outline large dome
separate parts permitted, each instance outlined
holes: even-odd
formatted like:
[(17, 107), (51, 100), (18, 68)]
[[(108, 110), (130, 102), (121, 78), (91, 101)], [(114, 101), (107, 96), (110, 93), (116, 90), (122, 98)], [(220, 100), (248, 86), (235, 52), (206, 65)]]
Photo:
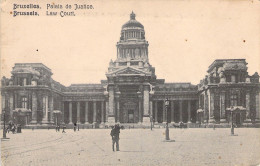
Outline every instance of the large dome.
[(144, 27), (142, 24), (135, 19), (135, 14), (132, 12), (130, 15), (130, 20), (123, 25), (122, 28), (122, 29), (125, 28), (138, 27), (143, 29)]

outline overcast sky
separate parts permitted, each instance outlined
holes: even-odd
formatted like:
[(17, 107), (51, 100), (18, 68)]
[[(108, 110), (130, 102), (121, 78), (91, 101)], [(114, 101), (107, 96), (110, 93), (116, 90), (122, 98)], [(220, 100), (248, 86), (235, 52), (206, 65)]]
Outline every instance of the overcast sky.
[[(146, 0), (140, 1), (90, 1), (77, 1), (78, 4), (86, 3), (94, 6), (93, 10), (74, 11), (77, 16), (73, 17), (65, 17), (45, 16), (47, 1), (39, 1), (41, 8), (39, 17), (23, 17), (25, 16), (13, 17), (11, 13), (14, 1), (2, 1), (1, 18), (1, 74), (10, 77), (12, 68), (15, 63), (42, 63), (51, 68), (55, 80), (67, 86), (73, 83), (100, 83), (100, 79), (106, 79), (105, 72), (106, 74), (110, 59), (116, 60), (116, 44), (119, 40), (122, 25), (130, 19), (129, 16), (133, 9), (136, 15), (136, 19), (144, 25), (146, 34), (146, 38), (149, 43), (149, 59), (150, 63), (155, 69), (157, 78), (163, 78), (168, 82), (190, 82), (196, 85), (205, 76), (208, 66), (216, 59), (245, 58), (248, 63), (248, 71), (250, 75), (260, 70), (260, 1), (230, 1), (219, 0), (211, 1), (200, 1), (178, 0), (174, 1), (160, 0), (150, 1)], [(65, 6), (66, 2), (73, 2), (64, 0), (59, 2)], [(15, 1), (25, 4), (31, 3), (28, 1)]]

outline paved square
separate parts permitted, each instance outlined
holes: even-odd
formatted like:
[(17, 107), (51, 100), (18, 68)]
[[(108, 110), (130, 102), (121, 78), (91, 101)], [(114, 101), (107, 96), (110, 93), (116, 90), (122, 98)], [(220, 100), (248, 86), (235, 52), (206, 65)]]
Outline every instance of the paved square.
[(230, 165), (256, 165), (260, 163), (260, 129), (252, 128), (243, 128), (235, 129), (235, 133), (239, 136), (230, 136), (230, 129), (217, 129), (215, 130), (207, 128), (205, 129), (170, 129), (170, 138), (177, 142), (164, 142), (164, 129), (155, 129), (152, 131), (148, 129), (130, 129), (121, 130), (120, 141), (120, 152), (112, 152), (112, 143), (109, 129), (96, 129), (82, 130), (75, 132), (67, 129), (65, 134), (60, 132), (56, 133), (55, 130), (23, 130), (21, 134), (6, 134), (10, 139), (1, 141), (1, 155), (2, 165), (10, 166), (17, 165), (80, 165), (189, 165), (215, 165), (219, 166)]

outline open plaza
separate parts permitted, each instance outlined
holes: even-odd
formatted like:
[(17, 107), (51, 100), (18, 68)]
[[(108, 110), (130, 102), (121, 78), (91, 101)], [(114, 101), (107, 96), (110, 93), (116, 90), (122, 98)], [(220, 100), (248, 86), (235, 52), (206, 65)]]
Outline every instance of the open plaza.
[(110, 129), (81, 129), (75, 132), (71, 129), (65, 129), (66, 133), (56, 132), (55, 129), (39, 129), (35, 130), (27, 129), (23, 129), (21, 134), (7, 134), (8, 139), (1, 141), (1, 165), (5, 166), (22, 165), (49, 165), (47, 166), (58, 165), (165, 165), (197, 165), (236, 166), (259, 165), (260, 161), (260, 155), (259, 151), (260, 147), (260, 132), (259, 128), (235, 128), (235, 132), (236, 136), (230, 136), (230, 128), (194, 128), (180, 129), (170, 128), (170, 139), (176, 141), (168, 142), (165, 141), (165, 128), (149, 130), (151, 129), (127, 129), (121, 130), (120, 137), (120, 151), (112, 152), (112, 142), (110, 134)]

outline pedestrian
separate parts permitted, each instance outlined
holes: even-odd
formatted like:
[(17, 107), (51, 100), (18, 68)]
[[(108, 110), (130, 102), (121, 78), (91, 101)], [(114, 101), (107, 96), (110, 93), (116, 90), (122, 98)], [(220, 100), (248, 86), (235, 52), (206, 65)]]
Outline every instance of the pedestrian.
[(115, 129), (113, 125), (110, 133), (110, 134), (112, 138), (112, 150), (114, 151), (115, 137)]
[(62, 128), (63, 128), (63, 129), (62, 133), (66, 133), (65, 130), (66, 126), (65, 125), (65, 123)]
[(55, 127), (57, 133), (58, 129), (57, 124)]
[(120, 128), (119, 124), (115, 124), (117, 125), (113, 126), (110, 134), (112, 137), (112, 148), (114, 152), (114, 144), (116, 144), (116, 151), (119, 151), (119, 140)]
[(58, 124), (58, 133), (60, 130), (60, 126)]
[(74, 132), (76, 132), (76, 129), (77, 125), (78, 124), (74, 123)]

